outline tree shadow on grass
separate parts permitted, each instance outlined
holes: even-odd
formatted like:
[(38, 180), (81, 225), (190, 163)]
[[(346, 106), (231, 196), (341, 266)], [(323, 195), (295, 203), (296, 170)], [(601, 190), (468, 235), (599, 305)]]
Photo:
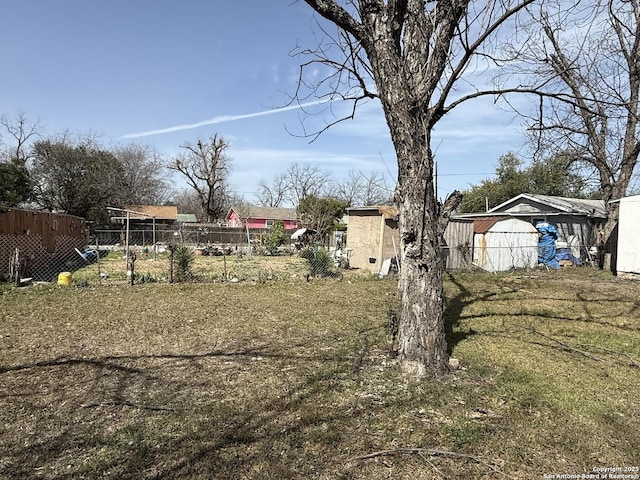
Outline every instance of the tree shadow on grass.
[[(5, 478), (203, 478), (309, 478), (328, 468), (335, 468), (335, 452), (345, 433), (338, 427), (355, 423), (353, 404), (340, 409), (338, 392), (344, 388), (344, 379), (353, 377), (362, 367), (362, 345), (330, 352), (306, 354), (300, 345), (292, 345), (292, 352), (262, 345), (235, 349), (219, 349), (197, 354), (153, 354), (110, 356), (95, 358), (62, 358), (1, 368), (0, 379), (5, 393), (0, 401), (10, 407), (0, 417), (5, 440), (0, 440), (0, 477)], [(316, 404), (318, 400), (326, 402), (329, 397), (336, 402)]]
[[(475, 303), (488, 301), (496, 297), (500, 294), (492, 291), (479, 294), (470, 290), (451, 273), (447, 273), (449, 279), (457, 289), (457, 293), (446, 299), (444, 315), (445, 323), (445, 330), (448, 347), (448, 355), (452, 354), (455, 347), (462, 341), (479, 333), (472, 328), (461, 329), (461, 320), (466, 320), (488, 318), (509, 318), (516, 317), (534, 320), (545, 319), (553, 321), (579, 322), (589, 324), (595, 324), (605, 327), (609, 327), (624, 331), (635, 332), (640, 331), (640, 324), (636, 325), (628, 322), (621, 323), (597, 315), (591, 310), (591, 305), (595, 303), (600, 305), (604, 302), (613, 305), (630, 304), (622, 313), (623, 317), (636, 318), (640, 304), (636, 299), (626, 296), (605, 297), (596, 299), (590, 298), (577, 291), (575, 299), (565, 299), (580, 304), (580, 314), (553, 312), (547, 307), (536, 309), (522, 310), (516, 305), (513, 311), (509, 312), (495, 311), (488, 306), (483, 312), (470, 315), (463, 315), (465, 308)], [(550, 298), (546, 296), (537, 296), (536, 300), (542, 305), (555, 301), (564, 301), (564, 299)], [(533, 301), (529, 297), (528, 302)]]
[(456, 345), (462, 341), (478, 333), (472, 328), (463, 331), (460, 327), (460, 322), (463, 310), (470, 305), (477, 302), (488, 300), (497, 295), (495, 292), (488, 292), (481, 296), (476, 295), (468, 289), (457, 279), (453, 273), (447, 272), (448, 278), (458, 289), (458, 293), (451, 297), (447, 297), (445, 301), (444, 317), (446, 341), (447, 341), (448, 354), (451, 356)]

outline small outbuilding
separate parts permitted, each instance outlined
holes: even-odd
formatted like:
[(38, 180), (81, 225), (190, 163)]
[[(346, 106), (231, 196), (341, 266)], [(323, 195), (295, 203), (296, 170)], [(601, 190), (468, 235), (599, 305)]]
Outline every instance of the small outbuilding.
[(640, 195), (626, 197), (621, 199), (620, 198), (618, 228), (617, 259), (616, 269), (619, 276), (640, 275), (640, 223), (638, 220), (640, 217)]
[(505, 271), (516, 269), (533, 268), (537, 266), (538, 258), (538, 230), (529, 222), (515, 218), (505, 217), (474, 218), (473, 260), (473, 264), (482, 269), (490, 272)]
[(399, 256), (400, 241), (398, 223), (398, 210), (392, 206), (379, 205), (353, 208), (347, 208), (349, 218), (348, 223), (346, 247), (351, 250), (350, 267), (368, 270), (374, 273), (381, 271), (384, 260)]
[(602, 227), (606, 218), (604, 200), (581, 199), (523, 193), (483, 213), (460, 215), (465, 218), (510, 217), (526, 221), (533, 225), (543, 222), (548, 222), (556, 227), (558, 235), (558, 243), (564, 245), (569, 248), (573, 256), (585, 260), (589, 258), (589, 250), (595, 243), (595, 232)]
[[(346, 239), (346, 246), (350, 252), (350, 267), (365, 269), (374, 273), (381, 272), (384, 268), (384, 262), (400, 256), (401, 245), (398, 221), (398, 209), (393, 206), (384, 205), (348, 208), (348, 225)], [(471, 261), (471, 247), (473, 239), (473, 221), (468, 219), (460, 219), (454, 218), (449, 222), (442, 239), (441, 254), (446, 270), (460, 270), (469, 268)]]

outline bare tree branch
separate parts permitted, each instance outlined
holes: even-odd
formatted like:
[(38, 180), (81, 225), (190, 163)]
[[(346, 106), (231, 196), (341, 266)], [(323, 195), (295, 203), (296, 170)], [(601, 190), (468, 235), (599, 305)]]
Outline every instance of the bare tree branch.
[(640, 154), (640, 132), (639, 111), (640, 89), (640, 8), (639, 3), (620, 0), (600, 0), (586, 6), (581, 4), (541, 4), (539, 11), (532, 11), (529, 22), (521, 25), (529, 40), (527, 49), (520, 49), (514, 55), (518, 57), (517, 67), (509, 75), (520, 79), (522, 87), (535, 89), (538, 100), (536, 114), (528, 116), (530, 131), (535, 134), (536, 151), (547, 157), (558, 151), (573, 151), (586, 168), (594, 168), (599, 174), (599, 186), (607, 211), (607, 219), (604, 229), (607, 238), (614, 227), (618, 204), (609, 202), (627, 194)]
[(15, 141), (12, 150), (11, 157), (25, 164), (30, 155), (26, 150), (26, 147), (31, 140), (40, 137), (40, 125), (39, 121), (34, 122), (30, 122), (23, 112), (18, 112), (13, 119), (5, 115), (0, 116), (0, 124)]
[(196, 144), (186, 143), (180, 146), (188, 152), (174, 157), (167, 168), (179, 172), (185, 177), (188, 184), (198, 195), (203, 209), (207, 215), (207, 221), (211, 222), (222, 217), (224, 213), (225, 197), (228, 193), (227, 179), (230, 172), (231, 160), (226, 154), (229, 144), (226, 140), (214, 134), (206, 143), (199, 139)]

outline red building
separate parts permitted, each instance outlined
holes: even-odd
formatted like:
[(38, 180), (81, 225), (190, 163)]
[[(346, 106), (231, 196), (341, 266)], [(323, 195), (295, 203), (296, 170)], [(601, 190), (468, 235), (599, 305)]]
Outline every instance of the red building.
[(243, 227), (247, 226), (252, 229), (269, 228), (276, 220), (283, 221), (285, 230), (293, 230), (298, 228), (299, 224), (297, 217), (296, 209), (292, 208), (279, 208), (257, 207), (252, 206), (240, 208), (232, 206), (225, 218), (228, 227)]

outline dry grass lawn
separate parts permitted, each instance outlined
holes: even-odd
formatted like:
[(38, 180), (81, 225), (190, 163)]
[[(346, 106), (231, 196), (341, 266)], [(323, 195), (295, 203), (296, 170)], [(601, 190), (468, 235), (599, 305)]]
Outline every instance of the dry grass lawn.
[(283, 274), (265, 282), (116, 285), (92, 283), (86, 288), (45, 285), (0, 291), (0, 478), (84, 479), (311, 479), (445, 479), (543, 478), (544, 474), (591, 474), (598, 467), (640, 467), (640, 284), (587, 269), (558, 271), (499, 275), (460, 273), (446, 280), (448, 341), (453, 356), (460, 359), (463, 368), (444, 378), (415, 382), (405, 378), (388, 355), (387, 314), (397, 303), (394, 281), (362, 278), (306, 281)]

